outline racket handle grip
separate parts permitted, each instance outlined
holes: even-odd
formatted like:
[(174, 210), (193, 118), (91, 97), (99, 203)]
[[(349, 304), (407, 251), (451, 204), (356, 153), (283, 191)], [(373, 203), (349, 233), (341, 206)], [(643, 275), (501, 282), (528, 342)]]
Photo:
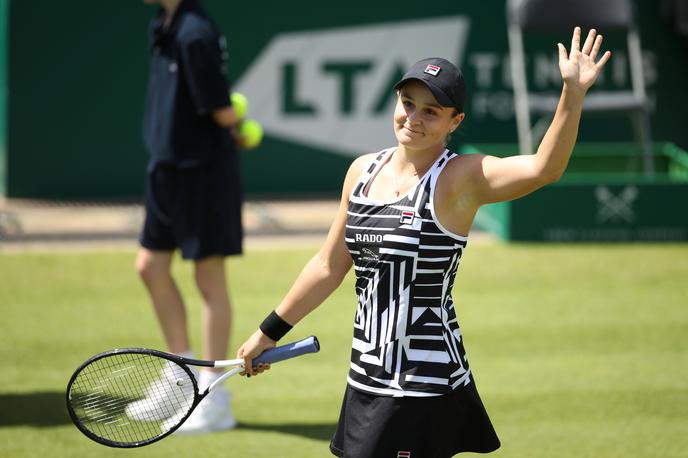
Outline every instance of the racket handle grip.
[(261, 363), (274, 363), (299, 356), (309, 353), (314, 353), (318, 352), (320, 348), (318, 340), (315, 336), (311, 336), (305, 339), (267, 350), (253, 360), (253, 367)]

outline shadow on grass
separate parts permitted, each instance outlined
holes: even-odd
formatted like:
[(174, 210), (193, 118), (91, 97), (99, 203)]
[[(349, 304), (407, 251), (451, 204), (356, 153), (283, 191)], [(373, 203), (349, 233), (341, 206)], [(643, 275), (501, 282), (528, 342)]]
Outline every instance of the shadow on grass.
[(336, 423), (324, 424), (256, 424), (239, 422), (237, 429), (256, 431), (268, 431), (294, 435), (316, 440), (326, 441), (330, 441), (336, 429)]
[(59, 426), (71, 423), (67, 410), (64, 392), (36, 392), (32, 393), (0, 393), (0, 408), (2, 412), (0, 416), (0, 427), (20, 426), (49, 427)]
[[(35, 392), (33, 393), (0, 393), (0, 428), (18, 426), (43, 427), (53, 427), (71, 424), (66, 405), (65, 392)], [(334, 433), (336, 427), (336, 423), (326, 424), (256, 424), (239, 422), (238, 429), (257, 431), (268, 431), (294, 435), (321, 441), (329, 441)]]

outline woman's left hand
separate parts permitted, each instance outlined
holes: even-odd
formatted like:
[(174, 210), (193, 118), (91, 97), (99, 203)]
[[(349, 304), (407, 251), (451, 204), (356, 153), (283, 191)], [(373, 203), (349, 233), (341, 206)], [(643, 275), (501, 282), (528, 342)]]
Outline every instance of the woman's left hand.
[(574, 30), (571, 46), (571, 51), (567, 56), (567, 51), (563, 44), (558, 43), (559, 55), (559, 68), (565, 85), (570, 89), (576, 89), (580, 90), (584, 93), (593, 85), (599, 74), (611, 55), (611, 51), (606, 51), (599, 61), (595, 62), (603, 40), (602, 36), (597, 34), (595, 29), (590, 30), (584, 44), (582, 49), (580, 49), (581, 28), (577, 26)]

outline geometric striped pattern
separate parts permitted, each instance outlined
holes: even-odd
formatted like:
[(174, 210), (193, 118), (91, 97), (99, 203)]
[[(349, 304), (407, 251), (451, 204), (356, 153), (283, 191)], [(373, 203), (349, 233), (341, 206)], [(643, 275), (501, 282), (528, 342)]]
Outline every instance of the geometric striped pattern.
[(435, 396), (448, 393), (460, 386), (467, 385), (472, 381), (451, 294), (456, 272), (468, 238), (449, 233), (436, 219), (433, 207), (433, 195), (438, 176), (448, 161), (457, 154), (446, 150), (412, 189), (404, 196), (388, 201), (371, 200), (365, 196), (365, 189), (396, 148), (391, 148), (380, 153), (371, 165), (360, 177), (349, 198), (345, 241), (354, 262), (358, 303), (354, 323), (354, 332), (348, 383), (354, 388), (379, 395), (394, 396)]

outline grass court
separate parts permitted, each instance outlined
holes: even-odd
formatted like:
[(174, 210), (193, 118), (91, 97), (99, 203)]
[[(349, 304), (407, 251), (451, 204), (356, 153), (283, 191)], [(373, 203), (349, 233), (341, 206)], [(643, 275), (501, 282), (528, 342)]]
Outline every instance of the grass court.
[[(687, 457), (688, 449), (688, 244), (583, 244), (579, 245), (469, 244), (460, 267), (454, 292), (469, 359), (481, 394), (503, 444), (492, 456), (526, 458)], [(134, 346), (163, 348), (163, 342), (145, 292), (133, 268), (134, 250), (94, 251), (90, 252), (0, 253), (0, 353), (2, 364), (0, 392), (0, 457), (195, 457), (308, 458), (326, 457), (345, 385), (355, 302), (352, 274), (332, 297), (284, 338), (285, 342), (316, 334), (322, 345), (321, 353), (274, 365), (269, 374), (249, 379), (234, 377), (227, 383), (234, 395), (233, 408), (241, 426), (234, 431), (194, 437), (171, 437), (147, 447), (129, 451), (110, 449), (90, 441), (71, 424), (65, 407), (64, 390), (71, 372), (90, 355), (112, 348)], [(243, 257), (229, 260), (228, 283), (236, 306), (230, 355), (278, 302), (316, 248), (251, 249)], [(193, 342), (200, 343), (200, 299), (192, 284), (191, 265), (177, 261), (174, 272), (187, 299)]]

